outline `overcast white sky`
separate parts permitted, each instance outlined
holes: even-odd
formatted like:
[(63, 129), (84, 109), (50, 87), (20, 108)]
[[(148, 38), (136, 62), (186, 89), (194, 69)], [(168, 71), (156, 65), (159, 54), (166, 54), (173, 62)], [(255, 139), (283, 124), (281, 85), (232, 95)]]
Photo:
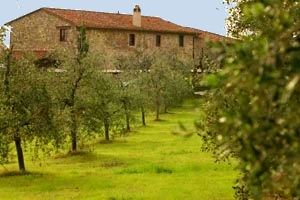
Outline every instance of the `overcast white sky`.
[(1, 10), (0, 25), (6, 24), (5, 23), (42, 7), (64, 8), (71, 9), (75, 9), (96, 11), (105, 12), (117, 12), (129, 14), (133, 13), (133, 8), (135, 4), (141, 5), (142, 15), (153, 16), (158, 16), (164, 19), (183, 26), (187, 26), (215, 33), (222, 35), (226, 35), (225, 23), (224, 21), (228, 14), (225, 9), (226, 5), (222, 3), (222, 0), (186, 0), (182, 1), (160, 0), (8, 0), (1, 6), (5, 6)]

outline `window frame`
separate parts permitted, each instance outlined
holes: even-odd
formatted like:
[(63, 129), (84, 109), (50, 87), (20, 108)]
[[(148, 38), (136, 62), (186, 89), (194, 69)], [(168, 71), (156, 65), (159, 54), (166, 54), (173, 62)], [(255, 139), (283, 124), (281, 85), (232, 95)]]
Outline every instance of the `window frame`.
[(179, 43), (179, 47), (184, 47), (184, 35), (179, 35), (178, 39)]
[(136, 39), (135, 34), (131, 33), (129, 35), (129, 39), (128, 37), (129, 41), (128, 42), (129, 46), (133, 46), (132, 47), (136, 45)]
[(161, 35), (156, 35), (156, 47), (160, 47), (161, 45)]
[(69, 29), (65, 28), (60, 28), (59, 31), (59, 41), (62, 42), (66, 42), (67, 40), (67, 34), (68, 36), (67, 31)]

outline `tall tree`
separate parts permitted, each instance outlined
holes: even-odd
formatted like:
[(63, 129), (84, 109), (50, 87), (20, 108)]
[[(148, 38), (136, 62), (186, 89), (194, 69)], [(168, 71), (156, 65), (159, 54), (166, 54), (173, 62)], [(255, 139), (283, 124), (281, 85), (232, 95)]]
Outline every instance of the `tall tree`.
[(243, 1), (228, 1), (237, 3), (229, 19), (230, 30), (240, 39), (232, 42), (230, 46), (222, 45), (218, 47), (223, 64), (221, 72), (207, 76), (207, 80), (214, 89), (210, 99), (205, 105), (207, 109), (205, 126), (201, 126), (201, 134), (205, 140), (209, 142), (207, 148), (212, 148), (220, 160), (233, 154), (238, 160), (240, 169), (243, 174), (236, 187), (238, 200), (251, 198), (256, 199), (277, 198), (300, 199), (299, 189), (300, 185), (299, 161), (298, 157), (300, 152), (300, 128), (298, 118), (300, 112), (299, 101), (300, 90), (299, 71), (300, 36), (299, 31), (299, 2), (290, 0), (277, 1), (261, 0), (263, 1), (247, 0)]
[(136, 79), (132, 75), (130, 71), (124, 71), (116, 77), (119, 81), (120, 90), (119, 91), (119, 99), (122, 106), (125, 117), (126, 128), (126, 132), (130, 132), (131, 130), (131, 122), (133, 118), (132, 111), (136, 110), (137, 106), (136, 107), (137, 100), (136, 95), (138, 95), (135, 87), (133, 86), (138, 83), (136, 83)]
[(150, 96), (150, 82), (149, 76), (150, 68), (154, 61), (155, 52), (150, 52), (143, 48), (136, 48), (135, 51), (130, 54), (125, 56), (120, 54), (116, 59), (115, 67), (119, 70), (121, 70), (122, 73), (118, 75), (121, 79), (127, 86), (122, 88), (124, 93), (125, 91), (127, 101), (131, 105), (129, 111), (134, 110), (139, 110), (141, 113), (141, 121), (143, 126), (147, 125), (146, 124), (146, 112), (151, 108), (150, 103), (151, 104), (149, 100)]
[(155, 60), (151, 66), (148, 73), (149, 78), (149, 82), (150, 98), (152, 100), (156, 115), (156, 120), (160, 120), (160, 115), (161, 111), (167, 112), (168, 108), (180, 105), (182, 102), (188, 95), (192, 87), (189, 83), (190, 73), (191, 68), (188, 64), (186, 65), (182, 62), (175, 56), (173, 52), (164, 52), (157, 55)]
[(112, 128), (116, 128), (119, 124), (121, 116), (121, 112), (123, 104), (120, 100), (121, 87), (120, 83), (113, 74), (106, 72), (101, 71), (103, 70), (99, 70), (95, 73), (91, 74), (90, 78), (86, 80), (85, 84), (87, 85), (86, 90), (85, 90), (89, 97), (84, 99), (83, 103), (85, 104), (87, 108), (84, 114), (85, 124), (88, 129), (89, 130), (94, 132), (101, 133), (103, 129), (105, 141), (110, 141), (110, 131)]
[(78, 30), (79, 34), (78, 33), (77, 46), (77, 50), (74, 58), (74, 55), (71, 48), (70, 54), (61, 59), (64, 60), (62, 67), (67, 72), (61, 75), (66, 82), (66, 88), (63, 88), (63, 94), (61, 95), (66, 95), (64, 101), (65, 107), (69, 108), (70, 125), (71, 151), (77, 151), (78, 130), (80, 114), (83, 108), (80, 105), (80, 95), (79, 95), (81, 87), (81, 83), (89, 71), (89, 64), (86, 58), (87, 58), (89, 47), (88, 41), (86, 35), (86, 30), (85, 26), (81, 26)]
[(149, 87), (150, 83), (149, 71), (141, 71), (137, 73), (136, 82), (133, 86), (134, 87), (136, 92), (135, 99), (136, 104), (140, 111), (141, 115), (141, 121), (143, 126), (146, 126), (146, 115), (148, 111), (149, 113), (151, 106), (151, 100), (150, 102), (151, 91)]
[(46, 144), (52, 141), (58, 141), (59, 136), (53, 120), (52, 103), (46, 85), (47, 84), (41, 76), (41, 72), (36, 68), (30, 60), (19, 60), (16, 62), (12, 60), (11, 49), (5, 57), (3, 70), (0, 71), (2, 79), (0, 86), (0, 133), (1, 142), (0, 143), (1, 153), (4, 158), (8, 156), (8, 146), (13, 141), (15, 145), (20, 171), (25, 171), (25, 166), (22, 143), (27, 142), (35, 141), (35, 148), (46, 149)]

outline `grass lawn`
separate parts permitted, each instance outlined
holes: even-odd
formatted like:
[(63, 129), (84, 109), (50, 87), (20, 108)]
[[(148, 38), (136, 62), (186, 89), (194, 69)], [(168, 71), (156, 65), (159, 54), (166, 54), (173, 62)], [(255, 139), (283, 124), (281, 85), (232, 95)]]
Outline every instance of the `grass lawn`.
[(127, 136), (115, 138), (111, 144), (97, 143), (89, 147), (89, 150), (72, 156), (62, 156), (46, 159), (40, 163), (31, 162), (27, 155), (26, 166), (29, 173), (21, 176), (3, 176), (9, 171), (17, 170), (17, 163), (12, 163), (0, 168), (0, 200), (27, 200), (41, 200), (96, 199), (118, 200), (137, 199), (165, 199), (230, 200), (235, 196), (232, 186), (238, 173), (233, 166), (226, 163), (216, 164), (209, 153), (201, 152), (201, 139), (197, 135), (187, 138), (170, 134), (177, 129), (179, 120), (192, 130), (194, 121), (200, 113), (190, 103), (181, 108), (175, 109), (172, 113), (161, 115), (162, 121), (151, 121), (149, 118), (147, 127), (137, 127)]

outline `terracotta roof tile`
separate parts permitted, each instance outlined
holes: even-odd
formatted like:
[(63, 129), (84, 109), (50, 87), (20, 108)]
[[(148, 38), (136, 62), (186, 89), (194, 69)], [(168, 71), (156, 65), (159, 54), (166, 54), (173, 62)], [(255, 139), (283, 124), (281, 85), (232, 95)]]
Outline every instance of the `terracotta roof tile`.
[(231, 39), (224, 36), (209, 32), (193, 28), (181, 26), (171, 22), (158, 17), (146, 16), (142, 16), (141, 28), (134, 26), (132, 22), (133, 16), (128, 14), (111, 13), (90, 11), (80, 10), (62, 9), (56, 8), (49, 8), (45, 7), (34, 11), (16, 19), (6, 23), (5, 25), (8, 25), (17, 20), (32, 13), (42, 10), (50, 14), (60, 18), (67, 21), (72, 24), (76, 26), (80, 26), (84, 25), (89, 28), (113, 29), (120, 30), (144, 31), (163, 32), (176, 33), (195, 34), (200, 35), (201, 38), (205, 38), (211, 40), (217, 41), (221, 41)]
[(183, 33), (194, 34), (199, 32), (195, 29), (181, 26), (160, 18), (158, 17), (142, 16), (142, 26), (140, 27), (133, 26), (132, 21), (132, 15), (124, 14), (112, 13), (98, 12), (79, 10), (62, 9), (52, 8), (40, 8), (44, 10), (49, 13), (59, 17), (70, 22), (77, 26), (85, 25), (86, 27), (91, 28), (117, 29), (130, 30), (143, 30), (147, 31), (170, 32)]

